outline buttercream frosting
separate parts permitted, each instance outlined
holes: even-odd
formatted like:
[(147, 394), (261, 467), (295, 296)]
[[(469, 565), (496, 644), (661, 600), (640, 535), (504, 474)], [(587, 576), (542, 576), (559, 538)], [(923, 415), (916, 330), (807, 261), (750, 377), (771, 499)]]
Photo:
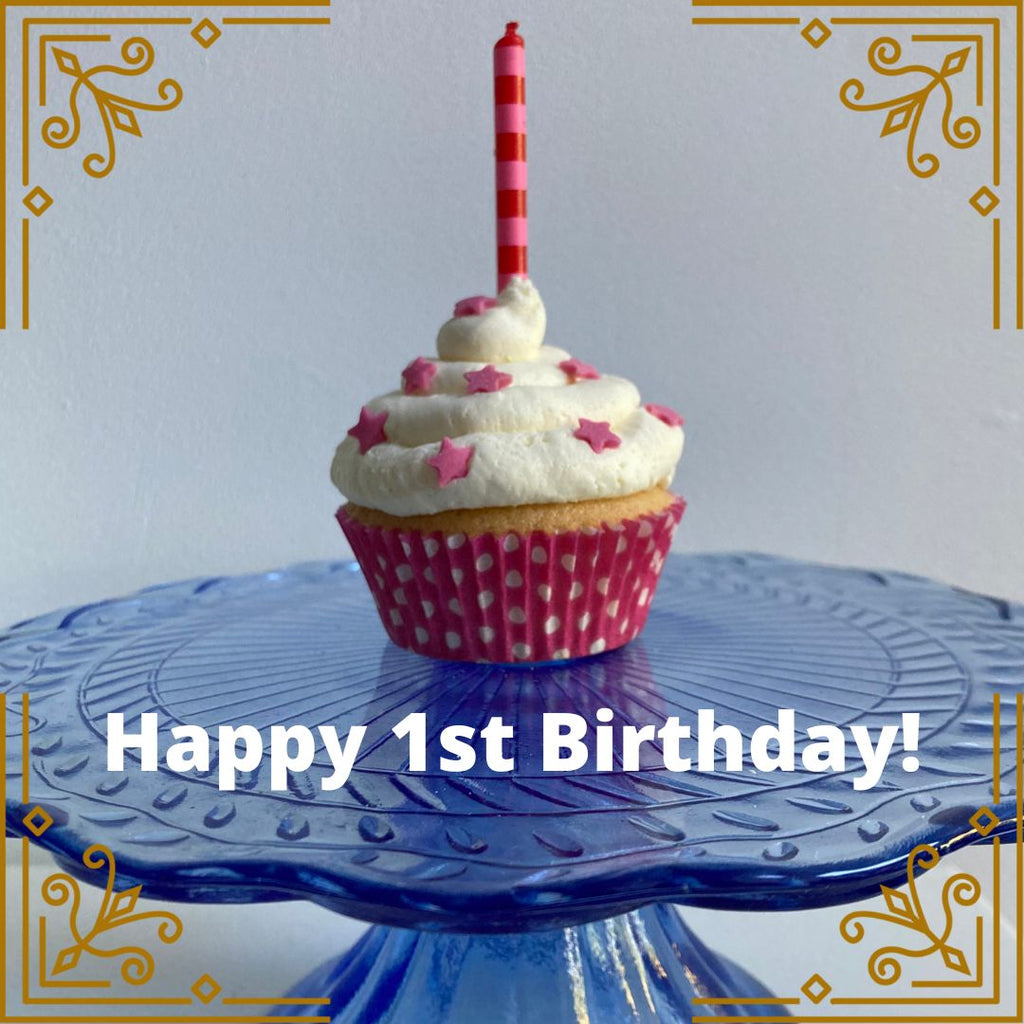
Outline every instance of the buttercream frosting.
[[(461, 304), (437, 334), (437, 359), (416, 358), (404, 371), (402, 387), (370, 400), (360, 413), (360, 422), (336, 449), (331, 471), (332, 481), (351, 502), (399, 516), (424, 515), (455, 509), (566, 502), (624, 496), (669, 483), (684, 445), (680, 418), (661, 406), (643, 406), (636, 386), (624, 378), (600, 373), (556, 347), (543, 344), (547, 318), (538, 291), (527, 278), (514, 278), (493, 303)], [(460, 452), (457, 476), (448, 469), (455, 452)]]

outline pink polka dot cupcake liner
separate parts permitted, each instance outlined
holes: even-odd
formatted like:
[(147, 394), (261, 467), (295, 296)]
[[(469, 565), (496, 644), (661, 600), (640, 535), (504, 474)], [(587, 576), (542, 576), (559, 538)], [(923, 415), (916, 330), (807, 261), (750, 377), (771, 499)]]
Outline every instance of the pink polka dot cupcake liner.
[(680, 497), (666, 508), (613, 524), (555, 533), (535, 532), (468, 536), (464, 533), (420, 532), (363, 524), (340, 507), (336, 516), (362, 569), (389, 637), (396, 645), (433, 658), (498, 663), (561, 661), (619, 648), (641, 633), (672, 538), (686, 505)]

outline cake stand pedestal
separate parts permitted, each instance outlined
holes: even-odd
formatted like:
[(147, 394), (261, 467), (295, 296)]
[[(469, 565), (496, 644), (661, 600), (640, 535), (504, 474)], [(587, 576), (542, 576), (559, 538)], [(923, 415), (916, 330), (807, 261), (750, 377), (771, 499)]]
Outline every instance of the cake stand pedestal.
[[(140, 884), (146, 896), (185, 901), (244, 902), (302, 898), (376, 924), (351, 951), (305, 980), (301, 992), (330, 994), (331, 1007), (301, 1005), (273, 1011), (348, 1022), (684, 1021), (729, 1017), (785, 1018), (786, 1012), (751, 975), (705, 948), (667, 903), (733, 909), (798, 909), (855, 901), (907, 882), (907, 855), (925, 843), (943, 855), (974, 841), (1019, 835), (1019, 770), (1012, 715), (1024, 682), (1024, 608), (906, 575), (826, 568), (750, 554), (669, 558), (645, 634), (624, 649), (558, 666), (512, 668), (433, 661), (395, 648), (386, 640), (354, 563), (318, 563), (255, 576), (182, 582), (32, 620), (0, 635), (0, 678), (8, 707), (7, 828), (48, 848), (68, 872), (95, 883), (82, 855), (99, 842), (116, 856), (118, 891)], [(594, 755), (574, 773), (541, 771), (541, 725), (544, 712), (574, 712), (595, 724), (597, 708), (612, 708), (615, 726), (692, 722), (703, 706), (748, 736), (784, 708), (795, 708), (798, 739), (810, 724), (898, 725), (902, 711), (921, 713), (919, 769), (909, 774), (896, 750), (878, 786), (861, 792), (852, 785), (864, 768), (851, 741), (844, 773), (726, 771), (668, 772), (658, 745), (646, 743), (639, 771), (599, 771)], [(320, 785), (334, 771), (322, 746), (308, 771), (288, 773), (286, 791), (271, 791), (268, 764), (244, 775), (233, 793), (218, 790), (216, 762), (207, 773), (105, 769), (106, 715), (123, 712), (126, 732), (138, 732), (142, 712), (158, 714), (162, 751), (175, 725), (254, 725), (268, 738), (271, 725), (368, 726), (354, 769), (344, 787), (330, 792)], [(461, 774), (438, 770), (440, 730), (452, 722), (480, 728), (495, 715), (514, 728), (512, 772), (489, 771), (483, 759)], [(427, 772), (409, 771), (408, 746), (391, 728), (414, 710), (427, 714)], [(37, 836), (29, 813), (38, 806), (54, 821)], [(29, 744), (27, 802), (20, 773), (22, 734)], [(993, 729), (993, 695), (1003, 700), (1005, 727)], [(16, 713), (28, 693), (28, 718)]]

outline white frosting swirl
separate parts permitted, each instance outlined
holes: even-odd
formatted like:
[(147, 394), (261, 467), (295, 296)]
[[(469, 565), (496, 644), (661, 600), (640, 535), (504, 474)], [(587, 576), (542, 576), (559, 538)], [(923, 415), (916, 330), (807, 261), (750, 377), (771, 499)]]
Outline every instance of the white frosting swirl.
[[(440, 328), (437, 341), (439, 359), (429, 361), (436, 369), (426, 394), (393, 391), (367, 402), (371, 414), (387, 413), (384, 429), (387, 440), (362, 453), (356, 438), (347, 435), (336, 451), (330, 476), (337, 487), (350, 501), (398, 516), (430, 514), (455, 509), (566, 502), (630, 495), (670, 481), (683, 448), (683, 432), (641, 407), (639, 391), (630, 381), (614, 376), (575, 380), (557, 365), (569, 359), (567, 352), (543, 344), (546, 315), (539, 295), (529, 280), (517, 277), (503, 290), (495, 306), (479, 314), (452, 318)], [(436, 455), (445, 436), (460, 447), (473, 446), (468, 474), (441, 488), (437, 471), (426, 461)], [(608, 423), (621, 444), (599, 452), (573, 434), (583, 419)], [(513, 379), (500, 390), (468, 394), (465, 374), (492, 364)]]
[(473, 361), (494, 364), (535, 359), (542, 347), (546, 326), (546, 312), (538, 292), (527, 278), (513, 277), (497, 298), (497, 305), (481, 314), (450, 318), (440, 329), (437, 338), (438, 355), (443, 360)]

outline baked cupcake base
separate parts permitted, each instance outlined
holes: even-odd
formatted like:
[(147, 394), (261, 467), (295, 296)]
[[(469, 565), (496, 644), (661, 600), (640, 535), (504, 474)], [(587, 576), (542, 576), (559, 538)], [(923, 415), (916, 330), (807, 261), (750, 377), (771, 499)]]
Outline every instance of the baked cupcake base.
[(661, 487), (626, 497), (574, 503), (453, 511), (430, 516), (398, 517), (351, 504), (340, 507), (336, 516), (361, 566), (388, 635), (397, 645), (435, 658), (500, 663), (530, 663), (566, 660), (617, 648), (634, 638), (643, 628), (672, 536), (685, 508), (684, 500)]

